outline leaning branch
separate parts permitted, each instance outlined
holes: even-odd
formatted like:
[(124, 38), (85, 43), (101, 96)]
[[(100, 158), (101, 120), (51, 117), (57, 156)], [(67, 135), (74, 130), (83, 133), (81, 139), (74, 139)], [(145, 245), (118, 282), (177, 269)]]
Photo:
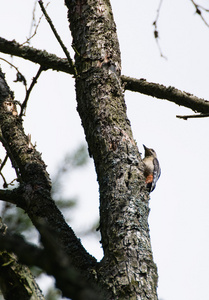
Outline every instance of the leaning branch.
[(69, 259), (63, 251), (62, 251), (57, 243), (57, 241), (54, 237), (52, 232), (48, 231), (47, 241), (50, 251), (48, 252), (40, 248), (25, 241), (25, 239), (19, 235), (10, 233), (2, 234), (0, 232), (0, 251), (5, 251), (12, 252), (16, 254), (20, 262), (28, 266), (36, 266), (40, 268), (50, 275), (53, 275), (56, 280), (57, 287), (61, 289), (63, 293), (63, 296), (79, 300), (102, 300), (104, 299), (99, 293), (97, 289), (91, 285), (87, 281), (71, 264)]
[(138, 79), (132, 78), (125, 76), (121, 76), (122, 81), (125, 85), (125, 90), (128, 90), (138, 92), (144, 94), (161, 99), (165, 99), (175, 103), (178, 105), (186, 107), (191, 109), (196, 112), (207, 113), (209, 113), (209, 101), (207, 101), (201, 98), (199, 98), (189, 93), (182, 91), (170, 86), (168, 87), (165, 86), (160, 84), (149, 82), (148, 82), (144, 79)]
[[(168, 100), (177, 104), (191, 109), (196, 112), (199, 112), (204, 114), (209, 113), (209, 102), (201, 98), (199, 98), (189, 93), (181, 91), (173, 87), (167, 87), (163, 85), (156, 83), (148, 82), (144, 79), (137, 79), (122, 75), (121, 78), (126, 90), (134, 91), (150, 96), (160, 99)], [(19, 44), (15, 41), (8, 41), (0, 37), (0, 52), (20, 57), (38, 64), (45, 68), (63, 72), (74, 75), (74, 71), (66, 58), (60, 58), (53, 54), (49, 53), (46, 51), (36, 49), (32, 47), (27, 46), (23, 46)]]
[(41, 65), (36, 75), (33, 79), (29, 88), (27, 89), (25, 98), (21, 106), (20, 117), (25, 114), (25, 112), (28, 100), (31, 92), (34, 86), (37, 82), (38, 79), (40, 75), (43, 70), (43, 68)]
[[(21, 265), (14, 254), (6, 251), (5, 250), (3, 243), (0, 242), (0, 288), (5, 300), (6, 299), (14, 300), (17, 299), (29, 299), (44, 300), (44, 297), (33, 276), (28, 267)], [(0, 217), (0, 239), (7, 236), (7, 226), (3, 223)], [(28, 255), (27, 251), (23, 252), (22, 251), (22, 255)], [(15, 248), (18, 247), (14, 240)]]
[(38, 64), (47, 69), (53, 69), (51, 70), (61, 71), (66, 73), (73, 74), (73, 69), (70, 65), (67, 59), (63, 58), (60, 58), (53, 54), (49, 53), (48, 52), (44, 50), (40, 50), (29, 46), (24, 46), (18, 43), (14, 40), (13, 41), (9, 41), (5, 39), (0, 37), (0, 52), (20, 57), (30, 61)]
[[(80, 270), (88, 276), (90, 271), (96, 264), (96, 260), (85, 250), (80, 241), (75, 235), (73, 231), (64, 220), (63, 216), (55, 204), (51, 196), (51, 184), (49, 176), (46, 170), (46, 166), (39, 152), (31, 144), (23, 129), (21, 120), (17, 114), (13, 114), (13, 111), (8, 111), (9, 105), (13, 101), (12, 97), (13, 95), (6, 82), (3, 74), (0, 69), (0, 126), (3, 138), (1, 141), (13, 163), (13, 167), (17, 168), (21, 178), (20, 188), (23, 199), (20, 203), (20, 207), (25, 210), (34, 225), (40, 232), (40, 223), (46, 224), (47, 228), (50, 228), (57, 237), (59, 245), (71, 259), (73, 264)], [(45, 246), (44, 242), (47, 238), (42, 230), (41, 234), (43, 246)], [(7, 194), (4, 195), (2, 191), (2, 197), (6, 201)]]

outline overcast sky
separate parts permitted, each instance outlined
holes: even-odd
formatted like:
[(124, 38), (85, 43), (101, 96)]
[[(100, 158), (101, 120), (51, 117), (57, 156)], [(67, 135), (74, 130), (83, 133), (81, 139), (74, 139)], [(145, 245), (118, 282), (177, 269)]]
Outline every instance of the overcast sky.
[[(150, 206), (151, 210), (149, 218), (151, 240), (155, 263), (158, 267), (159, 279), (158, 295), (162, 300), (208, 299), (209, 265), (208, 253), (209, 249), (209, 205), (208, 188), (209, 118), (185, 120), (178, 120), (175, 115), (194, 114), (191, 110), (180, 107), (170, 102), (127, 91), (125, 94), (128, 116), (131, 122), (134, 136), (141, 152), (143, 152), (142, 143), (156, 150), (162, 169), (162, 174), (155, 190), (151, 195)], [(178, 88), (209, 100), (209, 29), (197, 14), (190, 0), (163, 1), (158, 22), (159, 40), (162, 52), (167, 59), (161, 57), (153, 34), (154, 28), (152, 24), (155, 19), (159, 1), (125, 0), (111, 0), (119, 37), (122, 59), (122, 74)], [(30, 133), (48, 167), (49, 174), (53, 174), (62, 156), (75, 149), (81, 143), (86, 142), (76, 108), (74, 81), (70, 75), (49, 71), (42, 74), (31, 95), (24, 124), (26, 133)], [(78, 209), (74, 213), (71, 226), (78, 232), (84, 227), (90, 226), (98, 217), (98, 187), (92, 159), (82, 172), (78, 171), (65, 182), (65, 196), (79, 196)], [(0, 36), (23, 43), (29, 35), (34, 1), (22, 0), (2, 1), (0, 13)], [(66, 16), (66, 9), (61, 1), (52, 0), (47, 10), (66, 45), (70, 49), (71, 39)], [(40, 48), (64, 57), (46, 21), (42, 19), (36, 35), (30, 43), (35, 47)], [(25, 61), (0, 54), (4, 58), (15, 64), (26, 77), (29, 83), (38, 70), (38, 66)], [(24, 87), (19, 83), (14, 83), (15, 71), (4, 62), (0, 61), (2, 68), (11, 87), (15, 92), (16, 100), (24, 99)], [(99, 242), (89, 237), (82, 241), (90, 252), (99, 259), (103, 256)], [(36, 20), (40, 18), (40, 10), (37, 5)], [(205, 5), (209, 2), (204, 0), (198, 3)], [(4, 151), (0, 148), (0, 159)]]

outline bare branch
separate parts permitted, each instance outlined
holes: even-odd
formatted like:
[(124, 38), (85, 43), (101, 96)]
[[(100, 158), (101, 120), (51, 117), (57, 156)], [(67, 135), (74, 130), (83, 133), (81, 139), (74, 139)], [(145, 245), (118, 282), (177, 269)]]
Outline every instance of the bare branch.
[(0, 166), (0, 174), (2, 178), (4, 183), (3, 186), (5, 188), (9, 187), (8, 186), (8, 185), (4, 176), (2, 172), (2, 170), (6, 163), (8, 158), (8, 154), (7, 153), (3, 161)]
[(74, 75), (77, 76), (77, 71), (73, 61), (70, 56), (70, 54), (67, 49), (63, 42), (62, 42), (61, 38), (57, 32), (55, 27), (51, 19), (47, 13), (44, 7), (43, 2), (44, 1), (40, 0), (38, 2), (44, 15), (52, 30), (56, 38), (64, 52), (70, 64), (74, 71)]
[(148, 82), (144, 79), (136, 79), (124, 76), (120, 76), (125, 85), (125, 89), (133, 91), (138, 92), (154, 97), (161, 99), (166, 99), (179, 105), (182, 106), (186, 107), (198, 112), (204, 113), (208, 113), (209, 111), (209, 101), (197, 97), (189, 93), (183, 91), (183, 92), (175, 88), (170, 86), (168, 87), (156, 83)]
[(160, 0), (159, 6), (158, 7), (155, 21), (153, 23), (154, 29), (155, 27), (154, 32), (154, 36), (159, 50), (161, 57), (165, 58), (163, 59), (168, 59), (163, 55), (159, 42), (159, 33), (157, 25), (158, 20), (160, 11), (162, 4), (163, 0)]
[(60, 58), (53, 54), (46, 52), (48, 51), (36, 49), (32, 47), (27, 46), (23, 46), (15, 41), (16, 40), (10, 41), (0, 37), (0, 52), (12, 55), (14, 55), (38, 64), (47, 69), (50, 69), (64, 72), (70, 74), (74, 74), (74, 70), (73, 69), (69, 64), (68, 60), (64, 58)]
[(203, 17), (201, 9), (202, 10), (203, 10), (207, 12), (209, 12), (209, 9), (207, 9), (202, 6), (195, 3), (195, 1), (191, 0), (191, 1), (195, 7), (196, 11), (196, 12), (201, 18), (207, 27), (209, 27), (209, 23), (207, 23), (207, 22), (204, 17)]
[(29, 41), (31, 36), (32, 36), (33, 27), (35, 27), (35, 32), (40, 22), (40, 20), (43, 16), (43, 13), (39, 19), (38, 23), (36, 25), (36, 18), (35, 16), (37, 4), (37, 0), (35, 0), (34, 3), (34, 5), (32, 13), (32, 17), (31, 24), (29, 32), (29, 39), (28, 37)]
[(4, 183), (3, 182), (3, 187), (6, 188), (8, 187), (8, 183), (7, 183), (6, 179), (2, 173), (2, 171), (0, 174), (2, 178)]
[[(183, 92), (173, 87), (166, 87), (163, 85), (146, 81), (145, 79), (137, 79), (122, 75), (121, 78), (126, 90), (138, 92), (147, 95), (161, 99), (165, 99), (180, 105), (202, 113), (208, 113), (209, 109), (208, 101), (190, 94), (190, 93)], [(0, 37), (0, 51), (9, 54), (15, 55), (36, 63), (40, 64), (41, 66), (46, 68), (64, 72), (69, 74), (73, 74), (74, 72), (67, 59), (63, 58), (64, 59), (60, 58), (53, 54), (27, 46), (22, 46), (14, 41), (8, 41)]]
[[(45, 15), (43, 14), (42, 14), (37, 23), (36, 25), (35, 22), (35, 13), (36, 9), (37, 1), (35, 1), (33, 12), (33, 15), (31, 25), (29, 36), (29, 38), (27, 38), (27, 40), (23, 43), (21, 44), (23, 45), (27, 43), (29, 44), (30, 41), (36, 34), (42, 18)], [(35, 29), (32, 35), (32, 32), (33, 26), (35, 26)], [(48, 6), (50, 2), (49, 1), (46, 5), (46, 9), (47, 7)]]
[(182, 119), (186, 120), (190, 118), (200, 118), (209, 117), (209, 113), (207, 114), (203, 114), (189, 115), (179, 116), (181, 115), (176, 115), (176, 117)]
[(28, 100), (31, 92), (35, 84), (36, 84), (39, 77), (42, 71), (44, 70), (42, 66), (41, 65), (36, 75), (33, 79), (29, 88), (30, 89), (27, 89), (25, 98), (21, 106), (20, 117), (25, 114), (25, 112)]
[(8, 154), (7, 153), (3, 161), (0, 166), (0, 172), (1, 172), (6, 163), (8, 158)]
[(17, 71), (17, 77), (15, 81), (13, 82), (19, 82), (17, 81), (22, 82), (23, 82), (24, 85), (26, 90), (27, 90), (27, 83), (24, 75), (20, 72), (18, 68), (7, 60), (3, 58), (0, 58), (0, 60), (1, 60), (7, 63)]
[(6, 251), (15, 253), (18, 257), (21, 262), (29, 266), (37, 266), (43, 268), (44, 263), (43, 262), (46, 258), (44, 255), (44, 250), (41, 249), (34, 245), (27, 243), (21, 235), (9, 233), (7, 232), (6, 234), (2, 235), (0, 233), (0, 250), (2, 251), (6, 250)]

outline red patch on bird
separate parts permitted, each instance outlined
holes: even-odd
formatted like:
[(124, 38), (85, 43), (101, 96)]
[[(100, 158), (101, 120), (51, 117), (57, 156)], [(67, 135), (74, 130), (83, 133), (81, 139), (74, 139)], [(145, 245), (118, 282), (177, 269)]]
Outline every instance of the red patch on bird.
[(151, 174), (147, 176), (146, 179), (146, 183), (152, 183), (153, 181), (153, 175)]

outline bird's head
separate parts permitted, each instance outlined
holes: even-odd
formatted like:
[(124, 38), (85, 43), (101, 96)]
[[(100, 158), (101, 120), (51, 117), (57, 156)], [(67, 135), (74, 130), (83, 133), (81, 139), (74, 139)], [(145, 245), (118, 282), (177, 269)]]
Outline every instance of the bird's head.
[(145, 150), (145, 157), (152, 156), (157, 157), (156, 153), (153, 149), (149, 148), (147, 148), (143, 143), (143, 146)]

